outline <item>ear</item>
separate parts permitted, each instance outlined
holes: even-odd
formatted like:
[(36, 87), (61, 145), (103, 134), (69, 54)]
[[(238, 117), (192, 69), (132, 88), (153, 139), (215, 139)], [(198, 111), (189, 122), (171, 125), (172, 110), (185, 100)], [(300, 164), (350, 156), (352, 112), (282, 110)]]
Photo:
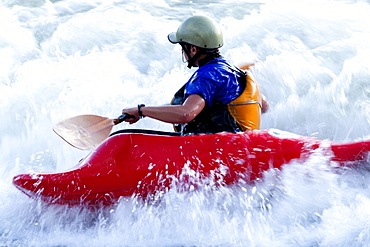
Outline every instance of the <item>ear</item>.
[(196, 54), (197, 53), (199, 49), (195, 46), (191, 45), (191, 46), (190, 50), (191, 54)]

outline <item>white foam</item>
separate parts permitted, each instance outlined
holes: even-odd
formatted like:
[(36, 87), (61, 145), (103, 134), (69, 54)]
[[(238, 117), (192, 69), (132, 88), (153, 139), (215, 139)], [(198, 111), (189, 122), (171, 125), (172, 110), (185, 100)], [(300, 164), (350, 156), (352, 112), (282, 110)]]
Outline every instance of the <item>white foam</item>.
[[(74, 149), (54, 135), (51, 129), (53, 124), (70, 117), (82, 114), (95, 114), (113, 118), (119, 116), (122, 108), (144, 103), (148, 105), (167, 104), (194, 70), (189, 71), (181, 61), (181, 49), (167, 41), (167, 34), (176, 30), (183, 19), (193, 14), (207, 14), (218, 20), (224, 28), (225, 45), (220, 51), (234, 64), (256, 62), (251, 70), (270, 102), (270, 111), (262, 116), (262, 128), (273, 128), (297, 134), (339, 141), (350, 141), (368, 138), (370, 131), (369, 81), (370, 77), (370, 25), (368, 15), (370, 8), (368, 1), (237, 1), (231, 0), (209, 1), (74, 1), (20, 1), (0, 3), (0, 198), (0, 245), (90, 246), (314, 246), (321, 243), (325, 246), (369, 246), (368, 225), (369, 172), (364, 169), (349, 169), (345, 173), (332, 170), (327, 157), (317, 153), (304, 163), (293, 163), (284, 167), (283, 171), (270, 170), (256, 185), (242, 184), (238, 186), (216, 190), (208, 185), (193, 193), (171, 191), (153, 203), (147, 203), (131, 198), (123, 199), (118, 208), (102, 210), (97, 212), (61, 206), (45, 207), (22, 194), (10, 183), (15, 174), (32, 170), (61, 171), (68, 169), (89, 153)], [(133, 127), (171, 130), (171, 125), (146, 118), (134, 126), (120, 125), (114, 129)]]

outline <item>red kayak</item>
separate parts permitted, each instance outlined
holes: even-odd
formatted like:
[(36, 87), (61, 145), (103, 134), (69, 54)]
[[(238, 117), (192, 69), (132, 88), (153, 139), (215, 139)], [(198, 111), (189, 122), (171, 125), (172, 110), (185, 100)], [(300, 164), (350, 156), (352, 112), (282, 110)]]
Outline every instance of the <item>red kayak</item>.
[(304, 162), (312, 152), (322, 147), (332, 160), (343, 166), (365, 159), (370, 149), (370, 141), (342, 144), (305, 137), (282, 131), (272, 130), (257, 130), (235, 134), (225, 133), (210, 135), (184, 136), (166, 136), (142, 134), (118, 134), (111, 136), (96, 148), (73, 169), (65, 172), (55, 173), (33, 173), (17, 175), (13, 180), (13, 185), (32, 198), (41, 200), (51, 204), (102, 204), (109, 205), (117, 202), (120, 197), (140, 196), (144, 198), (159, 191), (165, 191), (178, 184), (194, 183), (191, 172), (198, 182), (203, 179), (210, 179), (219, 185), (227, 185), (244, 181), (249, 182), (262, 177), (264, 171), (275, 168), (279, 169), (284, 165), (294, 160), (298, 162)]

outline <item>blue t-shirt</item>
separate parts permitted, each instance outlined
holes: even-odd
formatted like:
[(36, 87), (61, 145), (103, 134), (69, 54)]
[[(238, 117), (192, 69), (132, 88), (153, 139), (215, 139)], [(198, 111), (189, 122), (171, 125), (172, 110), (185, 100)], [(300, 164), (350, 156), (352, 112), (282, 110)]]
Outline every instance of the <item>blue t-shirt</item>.
[(238, 81), (240, 74), (234, 69), (229, 65), (225, 59), (221, 57), (210, 61), (206, 64), (198, 69), (192, 76), (187, 83), (185, 89), (185, 98), (193, 94), (197, 94), (204, 98), (206, 102), (207, 106), (212, 106), (213, 103), (217, 101), (223, 104), (227, 104), (231, 101), (238, 97), (241, 93), (243, 89)]

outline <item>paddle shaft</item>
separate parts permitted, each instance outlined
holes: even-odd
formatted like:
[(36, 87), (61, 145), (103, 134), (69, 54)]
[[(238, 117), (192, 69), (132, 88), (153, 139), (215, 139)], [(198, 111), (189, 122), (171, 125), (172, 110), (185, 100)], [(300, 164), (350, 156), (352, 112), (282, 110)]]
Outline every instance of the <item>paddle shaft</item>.
[(121, 115), (116, 119), (113, 119), (114, 126), (115, 125), (116, 125), (128, 119), (133, 118), (135, 117), (129, 114), (126, 113)]

